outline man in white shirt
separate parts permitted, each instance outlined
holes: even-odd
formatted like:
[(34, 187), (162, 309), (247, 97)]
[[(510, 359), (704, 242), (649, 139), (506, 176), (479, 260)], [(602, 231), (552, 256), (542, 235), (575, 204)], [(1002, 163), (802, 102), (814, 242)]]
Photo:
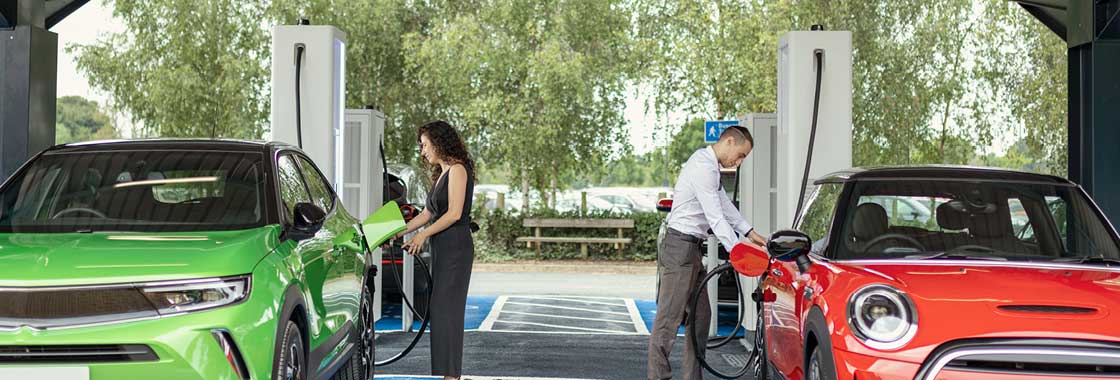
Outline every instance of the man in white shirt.
[[(706, 345), (711, 315), (706, 288), (700, 284), (706, 273), (701, 258), (700, 243), (706, 240), (710, 229), (729, 252), (738, 242), (748, 242), (765, 246), (766, 239), (748, 223), (732, 203), (721, 186), (720, 168), (737, 168), (753, 148), (754, 143), (749, 131), (741, 126), (732, 126), (725, 130), (716, 144), (699, 150), (693, 154), (683, 166), (674, 189), (672, 209), (667, 221), (668, 230), (661, 244), (658, 260), (660, 268), (660, 289), (657, 302), (657, 311), (648, 346), (647, 378), (653, 380), (672, 379), (669, 355), (679, 327), (684, 319), (691, 295), (698, 287), (702, 288), (695, 320), (698, 339)], [(694, 337), (686, 333), (683, 374), (685, 379), (701, 379), (701, 368), (689, 343)]]

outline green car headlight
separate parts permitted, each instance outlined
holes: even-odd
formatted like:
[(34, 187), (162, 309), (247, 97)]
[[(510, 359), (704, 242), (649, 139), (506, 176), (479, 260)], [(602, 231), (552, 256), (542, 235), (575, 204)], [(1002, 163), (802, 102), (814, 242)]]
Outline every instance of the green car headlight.
[(142, 287), (142, 292), (155, 307), (160, 315), (174, 314), (204, 310), (235, 304), (247, 298), (249, 291), (250, 277), (246, 275), (232, 278), (218, 278), (146, 284)]
[(918, 319), (913, 302), (905, 293), (893, 287), (881, 284), (876, 284), (865, 287), (853, 293), (849, 299), (848, 310), (848, 321), (855, 335), (869, 347), (886, 350), (898, 348), (907, 343), (916, 334)]

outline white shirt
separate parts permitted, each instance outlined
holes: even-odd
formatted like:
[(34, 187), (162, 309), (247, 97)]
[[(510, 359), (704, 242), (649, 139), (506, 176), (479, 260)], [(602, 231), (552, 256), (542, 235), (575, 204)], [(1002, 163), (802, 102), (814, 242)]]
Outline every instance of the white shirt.
[(734, 206), (721, 186), (720, 175), (720, 165), (713, 149), (709, 146), (695, 152), (686, 162), (681, 170), (674, 189), (672, 209), (668, 217), (667, 226), (677, 231), (706, 240), (710, 228), (724, 247), (729, 250), (740, 240), (735, 233), (744, 236), (748, 234), (754, 229)]

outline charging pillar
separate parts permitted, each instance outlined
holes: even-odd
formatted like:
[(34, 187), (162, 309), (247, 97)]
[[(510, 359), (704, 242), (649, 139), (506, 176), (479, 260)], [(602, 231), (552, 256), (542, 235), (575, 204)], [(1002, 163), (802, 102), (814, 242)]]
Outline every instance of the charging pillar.
[[(285, 25), (274, 27), (272, 33), (272, 55), (271, 140), (284, 142), (302, 148), (331, 182), (338, 197), (345, 199), (342, 166), (344, 159), (343, 131), (345, 91), (346, 34), (333, 26), (323, 25)], [(299, 78), (297, 79), (297, 64), (299, 69)], [(297, 125), (297, 109), (300, 116)]]
[[(413, 306), (419, 312), (419, 306), (416, 302), (416, 298), (414, 293), (415, 273), (414, 269), (415, 265), (415, 256), (404, 252), (402, 261), (403, 285), (404, 289), (401, 289), (402, 297), (406, 297)], [(413, 331), (413, 324), (414, 320), (413, 315), (407, 308), (402, 300), (402, 331), (409, 332)]]
[[(758, 232), (765, 234), (776, 230), (776, 208), (772, 207), (777, 201), (777, 173), (774, 169), (777, 143), (777, 116), (773, 113), (749, 113), (739, 117), (740, 124), (751, 132), (755, 142), (752, 152), (740, 165), (738, 183), (740, 206), (740, 211), (746, 220), (750, 221)], [(746, 330), (753, 332), (756, 326), (757, 311), (749, 295), (758, 287), (758, 277), (749, 277), (739, 274), (739, 290), (744, 296), (747, 304), (743, 305), (741, 322)]]
[[(708, 281), (705, 285), (707, 288), (707, 292), (711, 314), (709, 332), (709, 336), (714, 338), (718, 333), (718, 278), (714, 281)], [(707, 251), (704, 257), (705, 273), (710, 272), (720, 265), (719, 252), (719, 239), (713, 234), (708, 234)]]
[[(345, 113), (343, 136), (343, 141), (346, 145), (342, 149), (345, 158), (342, 162), (343, 174), (343, 190), (341, 198), (344, 208), (359, 220), (363, 220), (383, 206), (384, 196), (384, 173), (382, 145), (385, 121), (385, 115), (375, 109), (347, 109)], [(383, 283), (382, 252), (380, 247), (372, 247), (374, 252), (366, 259), (377, 268), (377, 275), (372, 278), (373, 288), (373, 321), (379, 320), (382, 315), (382, 303)]]
[[(740, 124), (752, 132), (756, 144), (751, 154), (744, 160), (740, 169), (740, 208), (746, 218), (763, 234), (793, 227), (802, 178), (804, 173), (812, 127), (817, 70), (822, 70), (816, 134), (807, 186), (811, 188), (815, 180), (829, 173), (849, 168), (852, 164), (852, 42), (851, 31), (790, 31), (780, 37), (778, 45), (778, 106), (776, 114), (748, 113), (740, 117)], [(753, 331), (757, 321), (754, 308), (749, 308), (743, 320), (744, 327)], [(741, 277), (741, 290), (749, 294), (758, 286), (758, 279)], [(819, 51), (822, 55), (822, 65), (818, 68), (815, 55)], [(813, 191), (805, 191), (807, 197)]]

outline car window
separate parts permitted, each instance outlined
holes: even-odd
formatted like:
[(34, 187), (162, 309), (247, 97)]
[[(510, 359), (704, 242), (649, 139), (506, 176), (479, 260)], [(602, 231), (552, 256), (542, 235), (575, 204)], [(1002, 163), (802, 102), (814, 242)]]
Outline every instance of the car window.
[[(936, 255), (994, 260), (1067, 260), (1078, 257), (1097, 256), (1116, 258), (1120, 255), (1120, 248), (1101, 217), (1076, 187), (1058, 184), (1006, 183), (995, 181), (914, 180), (862, 181), (854, 185), (841, 233), (844, 244), (835, 251), (838, 259), (863, 258), (922, 258)], [(915, 212), (906, 212), (906, 204)], [(932, 210), (930, 218), (925, 210)]]
[(799, 221), (797, 229), (807, 234), (813, 240), (815, 249), (825, 246), (830, 228), (837, 201), (842, 189), (842, 184), (826, 183), (817, 186), (815, 190), (810, 194), (802, 216)]
[(333, 211), (334, 206), (334, 194), (327, 182), (312, 163), (307, 158), (300, 156), (299, 160), (303, 175), (315, 205), (327, 212)]
[(295, 207), (297, 203), (305, 202), (310, 202), (310, 198), (298, 168), (291, 155), (283, 155), (278, 161), (278, 175), (280, 186), (281, 197), (285, 210), (285, 216), (290, 222), (295, 214)]
[(1063, 244), (1068, 240), (1067, 229), (1068, 231), (1068, 225), (1066, 216), (1068, 212), (1068, 206), (1062, 198), (1050, 196), (1045, 197), (1047, 208), (1055, 224)]
[(227, 230), (253, 228), (265, 224), (263, 197), (265, 186), (262, 168), (264, 156), (257, 152), (225, 152), (166, 149), (54, 152), (39, 156), (13, 177), (0, 192), (0, 232), (37, 232), (52, 233), (114, 231), (158, 232)]
[[(226, 171), (171, 170), (167, 171), (153, 172), (148, 175), (148, 179), (163, 179), (168, 180), (166, 184), (152, 186), (152, 192), (155, 200), (165, 203), (185, 203), (192, 202), (197, 203), (206, 198), (219, 198), (224, 195)], [(196, 181), (200, 179), (204, 181)]]
[(858, 204), (873, 203), (883, 207), (890, 225), (901, 226), (910, 226), (930, 229), (935, 228), (932, 218), (931, 210), (945, 200), (928, 197), (891, 196), (861, 196)]
[(1021, 200), (1017, 198), (1009, 198), (1008, 205), (1012, 228), (1015, 235), (1021, 241), (1030, 243), (1035, 241), (1034, 231), (1029, 218)]

